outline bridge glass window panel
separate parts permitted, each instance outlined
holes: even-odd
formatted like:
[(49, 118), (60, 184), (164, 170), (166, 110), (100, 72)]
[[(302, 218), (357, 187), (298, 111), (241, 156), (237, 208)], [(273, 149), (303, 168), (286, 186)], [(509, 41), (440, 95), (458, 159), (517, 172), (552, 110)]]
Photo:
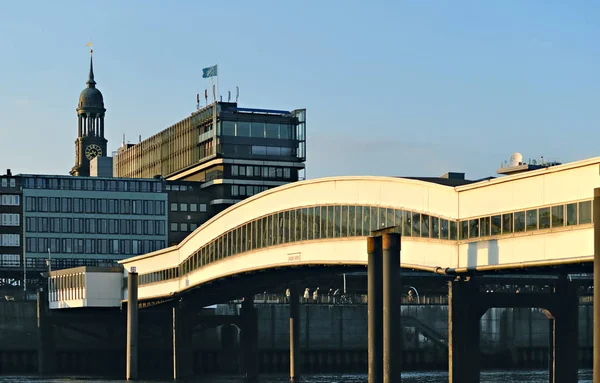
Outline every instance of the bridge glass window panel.
[(553, 228), (558, 227), (563, 227), (564, 225), (564, 205), (559, 205), (557, 206), (553, 206), (551, 209), (551, 225)]
[(469, 238), (478, 238), (480, 233), (479, 230), (479, 219), (472, 219), (470, 220), (469, 221)]
[(371, 235), (372, 225), (373, 218), (371, 214), (371, 207), (369, 206), (363, 206), (363, 236), (369, 236)]
[(334, 212), (334, 207), (332, 206), (327, 206), (327, 225), (326, 238), (333, 238), (334, 236), (335, 217)]
[(539, 211), (539, 215), (538, 219), (539, 229), (545, 229), (550, 228), (551, 220), (550, 207), (545, 207), (547, 208), (540, 208)]
[(242, 227), (238, 227), (235, 231), (235, 240), (236, 244), (235, 249), (236, 250), (235, 254), (243, 253), (246, 250), (244, 249), (246, 240), (245, 235), (245, 226), (240, 226)]
[(342, 207), (341, 205), (341, 230), (340, 237), (348, 237), (349, 233), (350, 227), (348, 223), (348, 207), (347, 205), (343, 205)]
[(403, 211), (398, 209), (395, 209), (394, 212), (395, 217), (394, 218), (394, 225), (399, 227), (400, 233), (402, 233), (403, 225)]
[(296, 241), (296, 210), (290, 210), (289, 213), (289, 241), (292, 242)]
[(267, 215), (267, 231), (266, 229), (267, 235), (267, 241), (266, 246), (273, 246), (274, 242), (274, 232), (273, 228), (274, 226), (274, 222), (273, 215), (269, 215), (268, 217)]
[(465, 220), (460, 222), (459, 231), (459, 236), (460, 240), (463, 240), (468, 239), (468, 235), (469, 225), (467, 220)]
[(245, 251), (248, 251), (252, 249), (252, 242), (253, 244), (252, 238), (253, 240), (252, 231), (252, 225), (249, 224), (243, 225), (246, 232), (245, 234), (246, 242)]
[(566, 205), (566, 224), (567, 226), (576, 225), (577, 223), (577, 203), (571, 203)]
[(262, 238), (261, 247), (265, 247), (269, 246), (269, 242), (268, 241), (269, 237), (268, 228), (269, 221), (266, 216), (261, 219), (262, 223), (261, 226), (262, 234)]
[(378, 217), (378, 224), (377, 229), (381, 229), (389, 226), (387, 222), (387, 210), (386, 208), (378, 207), (380, 208), (375, 208), (379, 210)]
[(501, 232), (502, 220), (501, 215), (496, 215), (491, 217), (491, 229), (490, 234), (493, 235), (499, 235)]
[(536, 209), (526, 210), (526, 230), (529, 231), (533, 231), (538, 229), (538, 210)]
[(513, 213), (513, 223), (514, 225), (513, 229), (515, 233), (525, 231), (525, 212), (523, 211), (519, 211), (521, 212), (517, 212)]
[(592, 210), (591, 201), (582, 201), (584, 202), (579, 202), (579, 224), (587, 224), (592, 222)]
[(502, 234), (512, 234), (513, 230), (513, 215), (512, 213), (508, 213), (506, 214), (502, 214)]
[(440, 239), (444, 239), (445, 240), (449, 239), (449, 221), (445, 219), (441, 218), (439, 218), (439, 223)]
[(348, 237), (353, 237), (357, 235), (356, 220), (356, 206), (352, 205), (348, 207)]
[(314, 212), (315, 208), (314, 207), (310, 207), (306, 209), (307, 225), (307, 239), (309, 240), (313, 240), (314, 238), (314, 223), (315, 217)]
[(326, 216), (325, 208), (321, 206), (315, 206), (314, 215), (314, 239), (318, 239), (325, 238), (324, 233), (326, 226), (325, 220)]
[(386, 225), (389, 227), (397, 225), (395, 222), (395, 213), (394, 209), (389, 208), (387, 209), (386, 218)]
[(403, 222), (402, 235), (405, 236), (411, 236), (412, 222), (412, 213), (409, 211), (404, 210), (406, 211), (403, 211)]
[(449, 239), (452, 240), (457, 240), (458, 238), (458, 222), (456, 221), (449, 221)]
[(371, 208), (370, 206), (371, 218), (371, 222), (370, 229), (368, 235), (371, 235), (371, 232), (377, 230), (381, 227), (380, 224), (380, 218), (379, 211), (382, 210), (378, 207), (372, 206)]
[(439, 218), (437, 217), (432, 216), (430, 219), (431, 219), (431, 223), (430, 238), (440, 239), (439, 226)]
[(428, 238), (429, 238), (430, 220), (430, 216), (425, 214), (421, 214), (421, 237)]
[(484, 217), (480, 218), (480, 233), (481, 237), (485, 237), (490, 235), (491, 231), (490, 227), (491, 219), (490, 217)]
[(413, 237), (420, 237), (421, 227), (421, 217), (420, 213), (416, 212), (412, 212), (412, 233), (411, 233)]
[(341, 210), (341, 206), (339, 205), (334, 205), (334, 218), (333, 237), (338, 239), (341, 235), (341, 223), (342, 219)]
[(308, 239), (308, 232), (313, 229), (312, 228), (309, 224), (310, 221), (308, 208), (304, 208), (300, 211), (302, 211), (302, 220), (301, 218), (302, 224), (302, 239), (303, 241)]
[(360, 206), (355, 206), (355, 222), (356, 228), (355, 235), (358, 236), (363, 236), (363, 206), (358, 205)]

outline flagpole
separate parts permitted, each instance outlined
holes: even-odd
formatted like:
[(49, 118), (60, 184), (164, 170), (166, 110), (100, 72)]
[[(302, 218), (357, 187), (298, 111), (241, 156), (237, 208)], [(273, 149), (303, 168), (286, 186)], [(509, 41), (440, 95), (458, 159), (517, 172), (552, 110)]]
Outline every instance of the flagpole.
[(217, 102), (220, 101), (219, 94), (219, 85), (218, 76), (219, 72), (218, 69), (218, 62), (216, 65), (216, 91)]
[(213, 98), (213, 101), (215, 101), (215, 96), (216, 98), (213, 86), (213, 79), (211, 75), (210, 80), (210, 90), (212, 94)]

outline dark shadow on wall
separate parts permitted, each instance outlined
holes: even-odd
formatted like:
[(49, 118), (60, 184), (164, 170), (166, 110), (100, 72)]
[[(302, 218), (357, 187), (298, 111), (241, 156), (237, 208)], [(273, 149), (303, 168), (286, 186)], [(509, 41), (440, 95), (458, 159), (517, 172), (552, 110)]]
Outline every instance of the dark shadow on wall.
[(478, 249), (487, 249), (488, 257), (487, 265), (495, 265), (499, 264), (499, 248), (497, 238), (492, 240), (485, 241), (479, 242), (472, 242), (468, 244), (467, 257), (467, 267), (477, 267), (477, 259)]

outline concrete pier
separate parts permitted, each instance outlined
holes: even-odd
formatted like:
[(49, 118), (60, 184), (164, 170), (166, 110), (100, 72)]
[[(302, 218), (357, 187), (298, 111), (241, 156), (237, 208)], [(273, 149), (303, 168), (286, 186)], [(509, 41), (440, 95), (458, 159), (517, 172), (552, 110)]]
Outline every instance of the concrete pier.
[(594, 188), (593, 212), (594, 232), (594, 285), (593, 310), (594, 314), (593, 327), (593, 383), (600, 383), (600, 289), (600, 207), (600, 188)]
[(126, 351), (127, 355), (126, 360), (126, 380), (137, 380), (139, 376), (138, 354), (139, 350), (138, 338), (139, 334), (138, 321), (138, 275), (135, 271), (128, 274), (128, 291), (127, 314), (127, 340)]
[(299, 379), (300, 375), (299, 366), (300, 368), (300, 358), (299, 360), (300, 353), (299, 349), (300, 341), (300, 329), (299, 306), (299, 292), (297, 287), (294, 286), (290, 288), (289, 327), (289, 338), (290, 360), (289, 364), (290, 366), (290, 382), (294, 383)]
[(381, 237), (367, 237), (368, 267), (368, 375), (369, 383), (383, 383), (383, 287), (382, 276), (383, 278), (382, 244)]
[(383, 233), (382, 238), (383, 300), (383, 383), (394, 383), (401, 382), (402, 360), (402, 336), (401, 313), (400, 309), (401, 301), (401, 293), (399, 287), (401, 286), (400, 275), (400, 253), (401, 249), (400, 240), (400, 234), (396, 233)]
[(242, 372), (244, 375), (244, 380), (247, 382), (256, 382), (258, 379), (258, 324), (257, 311), (254, 305), (254, 299), (251, 295), (250, 297), (245, 297), (242, 303), (241, 312), (242, 329), (241, 333), (242, 363)]
[(182, 302), (176, 302), (172, 308), (172, 318), (173, 330), (172, 334), (173, 346), (173, 379), (176, 380), (189, 377), (194, 373), (193, 363), (192, 334), (190, 327), (190, 319), (192, 313), (186, 310)]
[(48, 300), (48, 294), (45, 289), (37, 291), (37, 327), (39, 340), (37, 353), (38, 357), (38, 373), (48, 375), (56, 372), (56, 354), (54, 336), (54, 329), (49, 315)]

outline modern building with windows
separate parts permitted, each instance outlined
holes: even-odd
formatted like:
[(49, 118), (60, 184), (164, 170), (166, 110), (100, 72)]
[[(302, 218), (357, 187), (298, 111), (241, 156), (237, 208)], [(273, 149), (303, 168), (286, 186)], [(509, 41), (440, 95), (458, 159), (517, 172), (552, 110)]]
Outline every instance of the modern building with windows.
[[(6, 175), (0, 175), (0, 269), (4, 271), (14, 270), (20, 268), (23, 252), (22, 227), (22, 204), (21, 179), (12, 175), (9, 169)], [(10, 276), (4, 273), (3, 277)]]
[(168, 180), (193, 181), (199, 183), (200, 190), (208, 194), (207, 213), (214, 215), (235, 203), (265, 190), (304, 178), (306, 151), (306, 111), (302, 109), (289, 111), (241, 108), (236, 103), (216, 102), (195, 112), (189, 117), (135, 145), (125, 144), (119, 149), (113, 162), (115, 177), (146, 178), (161, 176)]
[(164, 180), (156, 179), (125, 179), (39, 175), (20, 175), (23, 185), (23, 211), (25, 247), (28, 268), (44, 268), (46, 259), (51, 258), (53, 269), (81, 266), (91, 266), (113, 264), (118, 260), (138, 254), (142, 254), (161, 249), (168, 245), (168, 220), (167, 209), (168, 197), (164, 187)]

